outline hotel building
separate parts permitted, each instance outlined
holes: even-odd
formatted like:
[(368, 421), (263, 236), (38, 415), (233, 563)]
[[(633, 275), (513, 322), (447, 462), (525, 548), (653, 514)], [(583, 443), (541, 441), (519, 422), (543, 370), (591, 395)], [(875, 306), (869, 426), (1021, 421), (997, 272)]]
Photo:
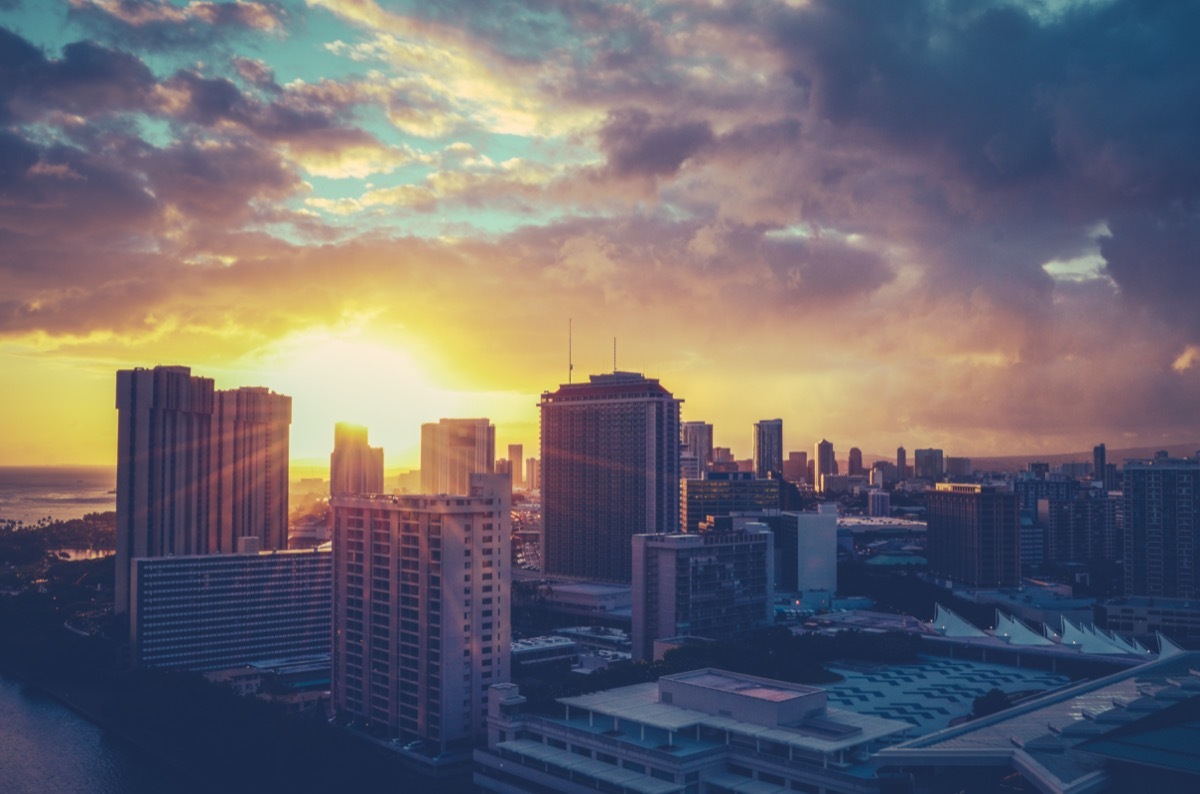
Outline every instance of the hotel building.
[(202, 671), (228, 668), (264, 661), (329, 655), (331, 650), (332, 556), (328, 551), (308, 550), (219, 555), (141, 558), (132, 560), (130, 615), (133, 658), (138, 666)]
[(589, 384), (564, 384), (556, 391), (543, 393), (541, 403), (541, 465), (544, 532), (544, 573), (621, 582), (631, 581), (631, 539), (635, 534), (676, 532), (679, 527), (680, 401), (658, 383), (637, 373), (616, 372), (591, 376)]
[(510, 661), (510, 485), (507, 475), (472, 474), (465, 494), (338, 497), (331, 500), (334, 534), (332, 700), (337, 716), (384, 728), (394, 738), (425, 740), (442, 752), (469, 744), (484, 734), (490, 685), (508, 681)]

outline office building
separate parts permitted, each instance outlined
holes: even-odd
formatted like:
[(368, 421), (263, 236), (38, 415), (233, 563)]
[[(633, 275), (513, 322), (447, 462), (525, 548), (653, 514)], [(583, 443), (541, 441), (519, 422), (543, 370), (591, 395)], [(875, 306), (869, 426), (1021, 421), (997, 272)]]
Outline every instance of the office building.
[(330, 496), (339, 496), (384, 493), (384, 450), (380, 447), (369, 447), (367, 427), (344, 423), (336, 423), (334, 448), (330, 458)]
[(773, 477), (778, 478), (782, 477), (783, 465), (783, 427), (781, 419), (760, 420), (754, 424), (754, 468), (755, 476), (762, 479)]
[(489, 474), (495, 472), (495, 429), (488, 419), (443, 419), (436, 423), (422, 424), (421, 463), (421, 491), (427, 494), (465, 494), (469, 492), (470, 475), (475, 474)]
[(1124, 468), (1123, 503), (1124, 525), (1124, 590), (1126, 596), (1158, 596), (1170, 598), (1195, 598), (1199, 595), (1196, 576), (1200, 558), (1200, 458), (1173, 459), (1162, 455), (1150, 460), (1126, 461)]
[(131, 564), (133, 558), (236, 552), (243, 537), (254, 537), (262, 550), (287, 548), (289, 426), (291, 418), (291, 398), (253, 387), (217, 392), (211, 379), (192, 376), (188, 367), (161, 366), (118, 371), (116, 402), (118, 413), (116, 576), (115, 611), (120, 615), (129, 611)]
[(540, 466), (537, 458), (530, 457), (525, 460), (525, 485), (527, 490), (532, 491), (540, 490)]
[(1112, 490), (1112, 483), (1106, 479), (1107, 467), (1106, 445), (1102, 443), (1097, 445), (1093, 449), (1093, 479), (1102, 483), (1105, 490)]
[(825, 475), (837, 474), (837, 467), (832, 443), (824, 439), (815, 445), (813, 481), (814, 488), (818, 491), (823, 491), (823, 479)]
[(898, 480), (905, 480), (909, 477), (907, 462), (906, 449), (902, 446), (897, 448), (896, 464)]
[(527, 791), (587, 794), (594, 791), (649, 794), (822, 792), (826, 794), (867, 794), (880, 791), (880, 782), (863, 768), (873, 752), (904, 737), (913, 728), (908, 722), (831, 708), (824, 689), (707, 668), (663, 677), (653, 682), (560, 699), (562, 714), (527, 711), (518, 686), (511, 684), (500, 687), (492, 707), (487, 747), (476, 751), (475, 784), (484, 791), (503, 792)]
[(736, 531), (715, 531), (697, 535), (673, 534), (642, 534), (633, 537), (633, 584), (632, 652), (635, 660), (654, 659), (654, 640), (683, 636), (700, 637), (712, 640), (731, 640), (772, 623), (774, 592), (774, 556), (773, 535), (767, 525), (751, 523)]
[(544, 393), (540, 403), (544, 573), (629, 583), (631, 575), (630, 541), (634, 534), (677, 532), (679, 527), (679, 415), (681, 402), (657, 382), (636, 373), (616, 372), (591, 376), (589, 383), (561, 385), (557, 391)]
[(748, 512), (764, 510), (778, 510), (780, 506), (780, 481), (776, 479), (758, 479), (748, 472), (708, 472), (703, 478), (681, 481), (681, 529), (685, 534), (698, 532), (701, 524), (709, 517), (727, 516), (735, 512)]
[(1114, 563), (1123, 557), (1125, 551), (1118, 521), (1121, 510), (1121, 499), (1102, 492), (1092, 493), (1089, 488), (1070, 500), (1044, 499), (1037, 500), (1037, 521), (1045, 529), (1044, 561), (1057, 564), (1078, 563)]
[(807, 482), (808, 472), (808, 456), (807, 452), (799, 451), (789, 451), (787, 460), (784, 461), (783, 474), (783, 478), (791, 483), (799, 484)]
[(969, 478), (973, 473), (973, 471), (970, 458), (962, 457), (952, 457), (945, 457), (944, 463), (946, 476), (953, 478)]
[(1081, 493), (1081, 484), (1077, 481), (1055, 474), (1047, 474), (1039, 476), (1026, 472), (1013, 481), (1013, 491), (1018, 494), (1019, 503), (1022, 509), (1035, 510), (1040, 500), (1071, 501), (1079, 497)]
[(851, 476), (867, 474), (864, 468), (862, 453), (860, 448), (853, 447), (849, 450), (847, 472)]
[(130, 615), (133, 660), (138, 666), (199, 671), (237, 667), (260, 661), (329, 656), (331, 650), (332, 556), (328, 551), (305, 550), (194, 556), (140, 558), (132, 560)]
[(927, 554), (931, 574), (974, 587), (1014, 586), (1020, 584), (1020, 530), (1018, 501), (1015, 493), (984, 485), (939, 483), (927, 499)]
[(507, 476), (472, 474), (465, 494), (338, 497), (331, 500), (334, 522), (332, 699), (337, 716), (375, 727), (392, 738), (423, 739), (441, 752), (468, 746), (485, 732), (488, 686), (508, 681), (510, 658), (510, 485)]
[(914, 474), (916, 478), (936, 482), (940, 480), (944, 472), (944, 460), (943, 449), (917, 449), (914, 453)]
[(523, 445), (519, 444), (508, 444), (508, 453), (509, 469), (513, 488), (525, 489), (524, 468), (523, 463), (525, 459), (523, 453)]
[(813, 511), (783, 513), (778, 517), (763, 518), (774, 529), (778, 563), (775, 569), (776, 591), (792, 593), (811, 591), (827, 592), (831, 597), (837, 591), (837, 504), (822, 503)]
[(682, 441), (685, 452), (695, 457), (701, 474), (713, 462), (713, 425), (702, 421), (688, 421), (681, 424)]

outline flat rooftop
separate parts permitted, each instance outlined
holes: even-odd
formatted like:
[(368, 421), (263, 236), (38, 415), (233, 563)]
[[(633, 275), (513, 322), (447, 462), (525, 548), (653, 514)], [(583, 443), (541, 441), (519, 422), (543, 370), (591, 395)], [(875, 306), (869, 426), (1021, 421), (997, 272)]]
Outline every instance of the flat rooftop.
[(679, 681), (698, 687), (732, 693), (745, 697), (777, 703), (800, 698), (821, 692), (818, 688), (789, 684), (770, 685), (762, 681), (756, 681), (715, 670), (701, 670), (694, 673), (687, 673), (671, 676), (673, 680)]

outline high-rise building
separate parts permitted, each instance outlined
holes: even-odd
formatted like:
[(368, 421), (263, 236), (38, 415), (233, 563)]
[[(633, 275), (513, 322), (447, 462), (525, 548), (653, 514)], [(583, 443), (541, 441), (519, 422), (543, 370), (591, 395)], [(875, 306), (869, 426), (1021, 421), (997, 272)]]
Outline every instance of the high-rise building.
[(513, 488), (525, 488), (523, 460), (524, 462), (523, 445), (519, 444), (508, 444), (508, 455), (509, 467)]
[(713, 461), (713, 425), (702, 421), (688, 421), (681, 424), (682, 441), (686, 450), (696, 458), (699, 470), (702, 474)]
[(526, 489), (531, 490), (540, 490), (540, 466), (537, 458), (530, 457), (526, 459), (525, 466), (526, 477), (525, 475)]
[(370, 447), (368, 441), (368, 431), (366, 427), (337, 422), (335, 426), (335, 443), (330, 459), (330, 496), (370, 494), (382, 494), (384, 490), (384, 450), (380, 447)]
[(1107, 482), (1106, 477), (1107, 469), (1106, 446), (1103, 442), (1094, 447), (1093, 452), (1093, 475), (1094, 479), (1103, 483), (1105, 490), (1111, 490), (1111, 483)]
[(1126, 596), (1148, 596), (1178, 598), (1194, 598), (1200, 595), (1197, 579), (1197, 567), (1200, 563), (1200, 457), (1182, 459), (1170, 458), (1163, 454), (1153, 459), (1127, 461), (1124, 466), (1123, 503), (1124, 527), (1124, 590)]
[(823, 439), (815, 445), (814, 458), (814, 476), (813, 485), (818, 492), (823, 490), (822, 478), (826, 475), (837, 474), (833, 443)]
[(116, 578), (115, 611), (122, 614), (129, 610), (130, 562), (133, 558), (236, 552), (241, 538), (252, 537), (264, 551), (287, 547), (289, 429), (291, 417), (291, 398), (258, 387), (216, 392), (211, 379), (192, 376), (188, 367), (161, 366), (118, 371), (116, 403), (118, 414)]
[(759, 420), (754, 425), (754, 466), (755, 476), (759, 478), (782, 477), (783, 465), (783, 425), (781, 419)]
[(946, 457), (944, 460), (945, 474), (950, 477), (964, 478), (972, 475), (973, 471), (970, 458), (962, 457)]
[(208, 528), (207, 553), (232, 553), (238, 551), (239, 538), (256, 537), (260, 548), (266, 550), (286, 549), (288, 545), (288, 505), (291, 398), (260, 387), (245, 387), (215, 392), (211, 462), (214, 474), (213, 508)]
[(1118, 522), (1122, 499), (1111, 497), (1105, 491), (1093, 492), (1090, 488), (1071, 499), (1039, 499), (1036, 503), (1037, 519), (1045, 534), (1045, 538), (1042, 557), (1044, 561), (1054, 563), (1090, 563), (1115, 562), (1125, 553)]
[(636, 534), (632, 540), (633, 570), (632, 650), (635, 660), (653, 659), (654, 640), (685, 635), (716, 640), (731, 640), (772, 623), (774, 594), (774, 564), (773, 535), (766, 525), (751, 523), (736, 531), (710, 532), (703, 534)]
[(132, 560), (130, 617), (133, 660), (139, 666), (201, 671), (237, 667), (261, 661), (328, 656), (331, 650), (331, 554), (326, 551), (308, 550), (192, 556), (143, 558)]
[(905, 480), (908, 476), (908, 472), (906, 450), (903, 446), (897, 448), (896, 460), (897, 474), (899, 480)]
[(873, 517), (890, 517), (891, 513), (890, 495), (887, 491), (880, 489), (874, 489), (868, 492), (868, 514)]
[(784, 513), (777, 519), (773, 517), (768, 519), (775, 530), (778, 564), (775, 571), (777, 590), (795, 593), (810, 591), (824, 591), (832, 595), (837, 590), (837, 504), (823, 503), (814, 511)]
[(848, 457), (848, 474), (851, 476), (867, 474), (863, 464), (862, 452), (860, 448), (853, 447), (849, 450)]
[(489, 474), (495, 472), (495, 429), (488, 419), (442, 419), (437, 423), (422, 424), (421, 467), (421, 491), (427, 494), (464, 494), (468, 492), (471, 473)]
[(808, 471), (808, 456), (807, 452), (790, 451), (783, 465), (783, 478), (787, 481), (793, 483), (802, 483), (807, 481)]
[(985, 485), (939, 483), (927, 497), (928, 524), (927, 535), (927, 551), (930, 573), (975, 587), (1014, 586), (1020, 584), (1020, 529), (1018, 499), (1016, 493)]
[(700, 525), (708, 517), (728, 516), (732, 513), (780, 509), (780, 480), (756, 478), (750, 472), (709, 472), (701, 479), (681, 480), (681, 527), (683, 533), (695, 533), (700, 531)]
[(423, 739), (443, 752), (470, 744), (485, 735), (488, 686), (508, 681), (510, 660), (510, 525), (511, 487), (507, 476), (472, 474), (465, 494), (333, 497), (333, 616), (332, 699), (337, 714), (381, 729), (393, 738)]
[(917, 449), (914, 454), (914, 473), (916, 478), (936, 482), (941, 479), (944, 472), (943, 449)]
[(590, 383), (564, 384), (556, 391), (543, 393), (541, 401), (541, 461), (545, 573), (629, 583), (631, 575), (631, 537), (636, 534), (677, 532), (679, 527), (680, 402), (657, 381), (636, 373), (618, 372), (590, 376)]

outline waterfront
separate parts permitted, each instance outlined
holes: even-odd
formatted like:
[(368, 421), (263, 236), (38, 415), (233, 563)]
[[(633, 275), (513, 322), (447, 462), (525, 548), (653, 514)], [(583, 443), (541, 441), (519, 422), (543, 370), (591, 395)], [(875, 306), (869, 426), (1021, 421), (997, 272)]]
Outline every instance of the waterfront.
[(16, 521), (31, 525), (43, 519), (64, 520), (77, 519), (89, 513), (115, 510), (116, 496), (109, 492), (116, 488), (115, 468), (110, 466), (5, 467), (0, 467), (0, 520)]
[(150, 758), (143, 752), (120, 741), (49, 696), (31, 689), (8, 677), (0, 676), (0, 789), (7, 794), (73, 794), (142, 794), (185, 790), (176, 774)]

